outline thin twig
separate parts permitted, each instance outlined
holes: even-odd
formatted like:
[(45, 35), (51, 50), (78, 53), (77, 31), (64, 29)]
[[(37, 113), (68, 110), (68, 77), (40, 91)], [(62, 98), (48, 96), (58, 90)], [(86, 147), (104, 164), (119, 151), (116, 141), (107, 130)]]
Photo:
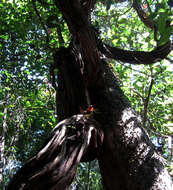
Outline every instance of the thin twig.
[(91, 166), (91, 162), (89, 162), (88, 165), (88, 169), (87, 182), (87, 186), (86, 190), (89, 190), (90, 188), (90, 172)]
[(141, 6), (138, 0), (133, 0), (133, 4), (132, 5), (133, 7), (136, 11), (138, 15), (141, 20), (148, 28), (153, 29), (153, 24), (150, 19), (149, 19), (144, 11)]
[(58, 37), (60, 45), (60, 47), (63, 47), (65, 42), (64, 41), (62, 34), (60, 23), (58, 16), (57, 14), (57, 18), (56, 18), (58, 23), (57, 30)]
[(36, 1), (34, 0), (32, 0), (32, 3), (37, 16), (38, 16), (38, 17), (43, 28), (46, 34), (46, 41), (48, 48), (49, 46), (49, 40), (50, 42), (49, 37), (48, 30), (47, 30), (43, 21), (36, 6)]
[[(146, 126), (147, 117), (148, 107), (151, 94), (151, 91), (154, 83), (154, 79), (152, 77), (150, 84), (147, 97), (144, 101), (144, 108), (143, 119), (143, 123), (144, 129), (146, 127), (145, 124)], [(151, 70), (151, 77), (152, 75), (152, 68)]]
[(131, 88), (132, 91), (144, 101), (144, 97), (137, 91), (135, 89)]

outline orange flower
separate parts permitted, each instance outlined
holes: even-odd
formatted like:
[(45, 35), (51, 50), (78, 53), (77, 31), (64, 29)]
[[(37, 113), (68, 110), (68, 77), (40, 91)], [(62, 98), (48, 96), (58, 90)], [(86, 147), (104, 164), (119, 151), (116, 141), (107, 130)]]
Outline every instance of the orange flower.
[(95, 110), (93, 105), (90, 105), (89, 108), (88, 107), (86, 111), (89, 112), (94, 112)]

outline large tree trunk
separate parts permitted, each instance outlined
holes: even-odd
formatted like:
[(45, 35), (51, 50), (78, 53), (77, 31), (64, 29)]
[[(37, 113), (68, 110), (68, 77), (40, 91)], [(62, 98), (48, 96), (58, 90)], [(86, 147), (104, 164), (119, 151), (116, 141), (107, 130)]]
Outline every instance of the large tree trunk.
[[(12, 190), (24, 189), (29, 190), (40, 190), (44, 188), (49, 189), (65, 189), (69, 186), (73, 179), (78, 165), (80, 161), (89, 161), (98, 158), (104, 187), (107, 190), (145, 190), (149, 189), (168, 190), (172, 190), (172, 181), (165, 168), (164, 160), (156, 152), (148, 137), (138, 121), (135, 113), (120, 88), (110, 66), (102, 59), (100, 65), (102, 84), (91, 85), (87, 88), (91, 103), (94, 105), (96, 111), (93, 113), (77, 115), (70, 118), (59, 123), (48, 140), (38, 154), (28, 161), (19, 171), (13, 179), (7, 189)], [(80, 98), (78, 93), (69, 91), (71, 83), (71, 81), (67, 82), (63, 80), (69, 80), (72, 78), (68, 77), (66, 78), (60, 78), (64, 81), (64, 89), (66, 89), (66, 99), (62, 98), (62, 103), (65, 107), (63, 113), (66, 115), (72, 114), (71, 110), (73, 103), (67, 101), (73, 94), (74, 102), (78, 102), (73, 110), (76, 112), (80, 106), (81, 101), (78, 101), (74, 98)], [(68, 61), (73, 60), (72, 54), (69, 54)], [(76, 70), (75, 64), (71, 64), (72, 70)], [(65, 50), (63, 48), (63, 52), (70, 53), (69, 49)], [(77, 76), (73, 82), (79, 83)], [(64, 63), (59, 65), (61, 67), (66, 64), (66, 60)], [(104, 133), (104, 142), (103, 139), (103, 131)], [(82, 85), (80, 89), (84, 88)]]
[(99, 90), (92, 89), (92, 100), (95, 104), (99, 111), (98, 117), (96, 114), (97, 121), (103, 126), (104, 136), (104, 141), (101, 154), (98, 159), (103, 181), (104, 189), (109, 190), (146, 190), (150, 189), (165, 190), (171, 190), (173, 186), (172, 185), (172, 181), (165, 168), (165, 163), (162, 157), (157, 153), (149, 139), (148, 136), (140, 124), (134, 111), (130, 106), (130, 104), (121, 90), (111, 69), (106, 63), (102, 62), (102, 68), (104, 72), (104, 78), (105, 84), (104, 88)]
[[(85, 161), (91, 160), (96, 158), (98, 159), (105, 190), (147, 190), (151, 189), (164, 190), (172, 190), (172, 181), (165, 168), (164, 160), (158, 155), (144, 130), (141, 126), (134, 111), (131, 107), (127, 99), (121, 90), (111, 68), (105, 61), (100, 58), (100, 53), (98, 48), (99, 44), (95, 33), (88, 21), (88, 9), (82, 6), (81, 1), (73, 0), (54, 0), (55, 4), (61, 11), (73, 36), (79, 42), (80, 50), (70, 47), (68, 49), (62, 48), (54, 56), (55, 65), (52, 68), (52, 74), (56, 67), (60, 72), (57, 87), (54, 81), (55, 77), (53, 73), (53, 84), (57, 91), (57, 97), (59, 118), (63, 119), (77, 113), (82, 112), (80, 125), (75, 125), (79, 122), (77, 120), (70, 125), (75, 128), (75, 134), (64, 135), (60, 138), (59, 134), (63, 132), (61, 128), (55, 131), (45, 147), (20, 170), (9, 186), (8, 190), (20, 189), (37, 189), (41, 190), (45, 186), (49, 189), (65, 189), (71, 182), (73, 178), (78, 164), (80, 160)], [(89, 105), (94, 105), (95, 112), (87, 115), (86, 110)], [(81, 53), (83, 65), (81, 70), (81, 62), (79, 55)], [(102, 129), (104, 133), (104, 140), (102, 145), (103, 136)], [(68, 122), (66, 129), (70, 124)]]
[[(153, 145), (150, 141), (146, 133), (139, 122), (135, 113), (129, 102), (120, 88), (115, 76), (110, 65), (103, 60), (100, 60), (100, 75), (101, 79), (94, 81), (102, 81), (102, 83), (98, 82), (90, 84), (87, 88), (90, 99), (90, 103), (93, 105), (96, 111), (91, 115), (101, 126), (104, 133), (104, 142), (100, 152), (97, 156), (98, 159), (103, 181), (104, 189), (109, 190), (143, 190), (150, 189), (167, 190), (172, 189), (172, 181), (165, 168), (165, 162), (161, 156), (156, 151)], [(67, 101), (72, 95), (68, 91), (65, 93), (67, 97), (60, 99), (58, 106), (68, 108), (64, 110), (63, 114), (68, 115), (69, 113), (68, 109), (73, 110), (73, 104)], [(81, 100), (81, 92), (77, 94), (77, 89), (85, 89), (85, 84), (81, 83), (83, 86), (75, 88), (74, 86), (68, 82), (64, 82), (64, 89), (71, 89), (71, 85), (74, 89), (74, 97), (75, 102), (80, 102), (75, 99)], [(74, 78), (72, 74), (70, 74), (62, 80), (70, 80), (70, 76)], [(77, 103), (74, 105), (79, 108), (83, 104)], [(77, 79), (78, 74), (74, 83), (78, 84), (80, 79)], [(60, 71), (63, 64), (57, 64)], [(59, 54), (59, 60), (64, 56)], [(62, 51), (70, 51), (69, 49)], [(73, 55), (77, 59), (77, 55)], [(61, 85), (59, 90), (61, 93)], [(61, 84), (61, 79), (59, 82)]]
[[(83, 75), (87, 83), (85, 84), (90, 96), (90, 102), (95, 108), (97, 110), (93, 117), (101, 124), (104, 134), (104, 141), (101, 153), (98, 158), (102, 176), (104, 188), (108, 190), (126, 190), (130, 189), (137, 190), (155, 189), (166, 190), (172, 189), (172, 181), (165, 168), (164, 160), (158, 155), (144, 130), (139, 122), (135, 113), (123, 93), (120, 89), (115, 77), (108, 64), (99, 58), (98, 44), (97, 40), (84, 14), (83, 8), (79, 2), (66, 0), (64, 1), (55, 1), (57, 6), (62, 12), (71, 32), (78, 40), (83, 53), (83, 57), (85, 61), (85, 72), (87, 76)], [(142, 52), (139, 57), (147, 57), (146, 53)], [(143, 59), (139, 59), (141, 64)]]

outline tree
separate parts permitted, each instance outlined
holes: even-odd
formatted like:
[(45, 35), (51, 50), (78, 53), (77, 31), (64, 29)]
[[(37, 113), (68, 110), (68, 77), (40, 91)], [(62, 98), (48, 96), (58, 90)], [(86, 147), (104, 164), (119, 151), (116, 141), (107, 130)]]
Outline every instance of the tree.
[[(25, 70), (21, 75), (22, 79), (17, 75), (19, 77), (15, 77), (15, 73), (11, 72), (11, 74), (6, 67), (1, 73), (0, 80), (1, 78), (0, 102), (1, 106), (0, 110), (1, 118), (0, 122), (3, 126), (1, 130), (1, 145), (0, 149), (1, 165), (0, 189), (5, 189), (5, 186), (9, 181), (16, 171), (16, 167), (19, 167), (24, 160), (33, 154), (34, 150), (39, 148), (40, 144), (47, 134), (56, 123), (53, 114), (52, 106), (54, 101), (50, 95), (52, 92), (45, 80), (43, 85), (38, 85), (38, 80), (36, 87), (32, 83), (32, 87), (26, 83), (23, 86), (23, 82), (28, 79)], [(42, 118), (45, 118), (44, 123), (42, 123)], [(36, 143), (39, 146), (32, 146)]]
[[(134, 0), (132, 5), (142, 22), (148, 27), (154, 30), (154, 38), (157, 43), (157, 47), (150, 52), (125, 50), (111, 46), (103, 42), (98, 36), (98, 31), (91, 25), (91, 12), (94, 8), (96, 1), (74, 1), (66, 0), (42, 1), (37, 2), (33, 0), (32, 5), (36, 13), (45, 32), (47, 45), (53, 54), (54, 63), (50, 68), (50, 72), (52, 79), (52, 84), (56, 91), (56, 103), (58, 118), (62, 121), (56, 126), (40, 151), (25, 164), (17, 173), (9, 185), (7, 189), (65, 189), (70, 185), (73, 179), (78, 165), (80, 161), (89, 161), (94, 159), (98, 159), (102, 177), (104, 189), (163, 189), (172, 189), (172, 181), (165, 168), (164, 160), (157, 152), (148, 137), (137, 118), (137, 116), (124, 94), (120, 88), (111, 66), (107, 63), (105, 57), (133, 64), (151, 64), (159, 60), (165, 59), (170, 52), (171, 44), (169, 38), (172, 32), (172, 27), (168, 19), (169, 16), (166, 11), (159, 12), (159, 6), (153, 13), (147, 2), (150, 18), (143, 10), (138, 1)], [(50, 41), (50, 35), (51, 31), (46, 28), (37, 7), (39, 3), (46, 11), (49, 6), (55, 6), (61, 13), (67, 25), (72, 36), (71, 43), (66, 47), (59, 27), (60, 25), (57, 15), (52, 15), (47, 20), (47, 26), (52, 25), (51, 18), (56, 17), (57, 31), (60, 48), (52, 48)], [(105, 1), (108, 10), (113, 5), (113, 1)]]

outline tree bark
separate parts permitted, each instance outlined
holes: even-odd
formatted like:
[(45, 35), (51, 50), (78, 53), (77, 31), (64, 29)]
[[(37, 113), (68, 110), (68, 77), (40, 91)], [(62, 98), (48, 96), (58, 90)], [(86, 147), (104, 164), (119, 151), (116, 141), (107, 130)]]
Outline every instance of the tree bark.
[(105, 87), (99, 90), (97, 89), (92, 92), (93, 95), (92, 100), (95, 104), (96, 109), (98, 109), (99, 113), (96, 117), (97, 121), (103, 126), (104, 136), (104, 141), (102, 151), (100, 156), (98, 159), (103, 181), (104, 189), (109, 190), (150, 190), (148, 189), (157, 190), (170, 190), (173, 188), (171, 179), (166, 170), (165, 166), (165, 162), (161, 156), (157, 153), (153, 145), (150, 141), (146, 133), (139, 122), (137, 116), (125, 96), (121, 90), (111, 69), (107, 64), (103, 62), (102, 67), (104, 74)]
[(150, 52), (135, 52), (122, 50), (118, 48), (111, 48), (105, 45), (100, 44), (95, 33), (89, 23), (88, 18), (79, 1), (59, 0), (60, 1), (54, 0), (56, 5), (62, 13), (74, 38), (78, 40), (84, 64), (84, 72), (83, 76), (84, 85), (83, 89), (87, 88), (91, 103), (95, 108), (96, 110), (93, 115), (94, 119), (100, 123), (104, 132), (104, 141), (103, 146), (98, 158), (103, 181), (104, 189), (109, 190), (144, 190), (148, 189), (167, 190), (172, 190), (172, 181), (165, 168), (165, 163), (161, 156), (156, 152), (146, 133), (139, 122), (133, 109), (125, 96), (121, 90), (112, 71), (110, 66), (103, 60), (100, 59), (100, 51), (108, 57), (136, 64), (146, 64), (154, 62), (167, 56), (170, 51), (170, 42), (161, 47), (158, 47), (154, 50)]
[(51, 190), (63, 190), (68, 188), (72, 182), (74, 178), (78, 165), (80, 161), (87, 161), (92, 160), (96, 158), (103, 140), (103, 133), (99, 126), (99, 124), (85, 115), (80, 114), (69, 118), (62, 121), (54, 128), (50, 136), (45, 143), (45, 144), (37, 154), (23, 165), (23, 166), (16, 174), (11, 181), (6, 190), (44, 190), (42, 189)]
[[(58, 98), (60, 102), (58, 106), (63, 109), (58, 110), (60, 119), (68, 117), (81, 112), (81, 107), (86, 113), (87, 103), (87, 97), (88, 95), (90, 104), (94, 106), (95, 112), (81, 115), (84, 118), (94, 118), (93, 122), (89, 122), (89, 127), (83, 122), (80, 131), (76, 130), (74, 136), (68, 137), (63, 136), (66, 140), (59, 139), (59, 133), (54, 133), (51, 139), (47, 142), (47, 146), (26, 164), (18, 173), (9, 186), (8, 190), (21, 189), (42, 189), (46, 187), (46, 189), (65, 189), (71, 182), (73, 178), (78, 164), (80, 160), (87, 161), (97, 158), (98, 159), (105, 190), (172, 190), (172, 181), (165, 168), (165, 164), (163, 159), (155, 150), (146, 133), (139, 122), (133, 109), (124, 94), (121, 90), (111, 68), (105, 61), (101, 59), (101, 51), (105, 48), (99, 48), (99, 42), (95, 33), (88, 21), (88, 17), (86, 10), (83, 6), (82, 1), (72, 0), (54, 0), (55, 4), (62, 13), (74, 38), (79, 42), (80, 50), (76, 50), (82, 55), (82, 59), (84, 66), (84, 72), (80, 72), (80, 61), (72, 49), (61, 48), (58, 54), (54, 55), (55, 64), (52, 70), (57, 67), (60, 72), (58, 81), (60, 86), (54, 85), (58, 93)], [(147, 60), (152, 54), (154, 62), (158, 52), (156, 48), (150, 55), (145, 52), (132, 54), (132, 52), (126, 51), (126, 55), (131, 55), (131, 62), (139, 58), (141, 64), (140, 54), (143, 60)], [(106, 56), (125, 52), (118, 49), (111, 49), (109, 47)], [(169, 44), (162, 47), (165, 57), (169, 52)], [(89, 143), (85, 143), (89, 136), (91, 136)], [(102, 137), (103, 139), (102, 129), (104, 133), (104, 140), (102, 146)], [(89, 133), (89, 129), (93, 129), (93, 134)], [(62, 141), (64, 149), (60, 148)], [(78, 141), (81, 137), (85, 141)], [(159, 58), (164, 58), (159, 54)], [(75, 138), (75, 142), (70, 140)], [(121, 54), (116, 56), (121, 57)]]
[[(92, 117), (99, 122), (104, 132), (104, 142), (101, 150), (97, 156), (98, 159), (103, 181), (104, 189), (109, 190), (119, 189), (120, 190), (143, 190), (150, 189), (167, 190), (172, 189), (172, 181), (165, 168), (165, 162), (161, 156), (156, 151), (153, 145), (150, 141), (146, 133), (139, 122), (134, 110), (131, 107), (129, 102), (121, 90), (110, 65), (103, 60), (100, 60), (100, 75), (102, 83), (93, 83), (96, 85), (89, 85), (88, 90), (91, 104), (94, 106), (95, 110)], [(64, 99), (60, 99), (61, 105), (66, 107), (68, 97)], [(68, 82), (66, 82), (67, 86), (64, 85), (65, 89), (69, 89)], [(77, 93), (74, 98), (80, 99)], [(69, 109), (72, 110), (73, 105), (70, 105)], [(68, 115), (68, 111), (63, 113)], [(75, 104), (79, 107), (81, 104)], [(84, 88), (83, 86), (78, 89)], [(65, 80), (68, 80), (67, 76)]]

